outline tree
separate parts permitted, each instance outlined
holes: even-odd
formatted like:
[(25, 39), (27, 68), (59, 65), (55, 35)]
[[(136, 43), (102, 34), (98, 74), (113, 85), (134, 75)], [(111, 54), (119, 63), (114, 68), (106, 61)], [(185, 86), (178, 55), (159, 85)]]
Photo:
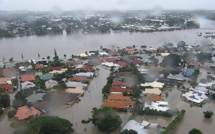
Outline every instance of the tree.
[(58, 56), (55, 48), (54, 50), (54, 55), (55, 57)]
[(13, 58), (12, 56), (9, 60), (10, 64), (11, 63), (13, 62)]
[(68, 57), (66, 56), (68, 55), (64, 54), (64, 58)]
[(47, 60), (50, 60), (50, 56), (47, 56)]
[(131, 129), (129, 130), (126, 129), (121, 132), (119, 133), (122, 134), (139, 134), (134, 130)]
[(9, 118), (15, 117), (13, 116), (16, 114), (16, 110), (11, 110), (7, 113), (8, 117)]
[(8, 94), (2, 93), (4, 94), (0, 94), (0, 107), (6, 108), (6, 107), (10, 106), (10, 98)]
[(211, 111), (204, 111), (203, 114), (204, 112), (204, 117), (209, 119), (210, 118), (213, 116), (213, 112)]
[(27, 126), (27, 131), (28, 133), (32, 133), (49, 134), (68, 134), (73, 132), (72, 126), (73, 126), (68, 120), (64, 119), (54, 116), (39, 116), (41, 117), (37, 117), (31, 120), (30, 121)]
[(189, 131), (189, 134), (204, 134), (198, 129), (193, 128), (193, 129)]
[(23, 54), (22, 53), (21, 55), (22, 61), (24, 58)]
[(203, 63), (206, 61), (211, 61), (212, 57), (212, 54), (210, 53), (205, 52), (201, 52), (196, 55), (198, 60)]
[(3, 62), (5, 62), (5, 57), (3, 55)]
[(99, 110), (95, 108), (93, 109), (92, 122), (95, 126), (98, 126), (99, 130), (103, 131), (108, 133), (111, 132), (117, 128), (120, 127), (120, 126), (122, 122), (121, 118), (116, 113), (112, 108), (107, 107), (103, 107), (103, 109), (99, 109)]
[(181, 62), (181, 59), (179, 55), (175, 54), (171, 54), (167, 56), (163, 59), (163, 60), (161, 64), (163, 67), (173, 67), (174, 68), (179, 66)]
[(40, 54), (38, 52), (38, 60), (40, 58)]

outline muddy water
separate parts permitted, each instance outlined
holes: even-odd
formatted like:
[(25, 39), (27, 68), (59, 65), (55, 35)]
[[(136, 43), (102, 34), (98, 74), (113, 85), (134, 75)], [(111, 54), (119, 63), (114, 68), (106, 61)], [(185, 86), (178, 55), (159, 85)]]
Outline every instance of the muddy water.
[(14, 57), (14, 60), (21, 60), (21, 54), (23, 54), (25, 60), (28, 59), (37, 59), (38, 53), (40, 53), (40, 58), (49, 56), (54, 57), (54, 49), (56, 49), (59, 56), (62, 57), (65, 53), (69, 58), (73, 54), (79, 54), (86, 51), (91, 50), (98, 50), (101, 46), (111, 48), (123, 47), (128, 46), (134, 45), (138, 46), (145, 45), (149, 47), (158, 47), (162, 45), (166, 42), (171, 42), (175, 44), (179, 41), (183, 40), (190, 45), (195, 45), (214, 44), (215, 40), (210, 38), (198, 37), (197, 34), (201, 32), (203, 33), (207, 31), (214, 32), (214, 29), (198, 29), (194, 30), (171, 31), (165, 32), (143, 33), (133, 33), (125, 32), (105, 34), (89, 34), (87, 35), (79, 33), (75, 33), (70, 35), (44, 36), (39, 37), (35, 36), (26, 37), (22, 37), (7, 39), (0, 39), (0, 60), (4, 56), (7, 62), (10, 57)]

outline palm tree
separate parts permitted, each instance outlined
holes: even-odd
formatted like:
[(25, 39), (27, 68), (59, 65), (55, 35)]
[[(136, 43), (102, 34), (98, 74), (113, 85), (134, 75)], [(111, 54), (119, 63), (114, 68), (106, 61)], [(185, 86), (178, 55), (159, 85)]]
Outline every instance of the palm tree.
[(50, 56), (47, 56), (47, 60), (50, 60)]
[(66, 56), (68, 55), (64, 54), (64, 58), (66, 58)]
[(5, 57), (3, 55), (3, 62), (5, 62)]
[(40, 54), (38, 52), (38, 60), (40, 58)]
[(22, 53), (21, 55), (22, 61), (24, 58), (23, 54)]

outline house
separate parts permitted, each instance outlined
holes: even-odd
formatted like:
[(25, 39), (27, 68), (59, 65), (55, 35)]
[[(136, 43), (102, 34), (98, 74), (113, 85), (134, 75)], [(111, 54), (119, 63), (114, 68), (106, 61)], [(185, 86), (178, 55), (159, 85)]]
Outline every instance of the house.
[(128, 101), (131, 99), (129, 97), (125, 96), (124, 97), (122, 93), (120, 94), (115, 94), (111, 93), (108, 98), (108, 100), (112, 100), (121, 101)]
[(199, 85), (195, 87), (194, 91), (195, 91), (199, 92), (197, 91), (204, 92), (206, 94), (211, 93), (209, 94), (214, 94), (215, 92), (215, 91), (208, 89), (204, 86), (199, 86), (203, 84), (200, 83)]
[(154, 101), (152, 102), (164, 101), (164, 100), (161, 96), (152, 94), (150, 94), (144, 97), (145, 102), (146, 101)]
[(41, 115), (41, 112), (33, 107), (29, 107), (25, 105), (26, 106), (19, 107), (16, 113), (15, 117), (19, 120), (24, 120), (29, 118), (36, 117)]
[(117, 61), (119, 62), (115, 63), (123, 67), (124, 67), (128, 65), (127, 63), (122, 61)]
[(53, 67), (49, 67), (48, 70), (62, 70), (63, 68), (63, 66), (57, 66)]
[(129, 84), (125, 82), (119, 81), (114, 81), (112, 84), (112, 86), (125, 87), (129, 87)]
[(90, 71), (91, 72), (95, 71), (92, 67), (88, 65), (84, 65), (82, 68), (82, 70), (86, 71)]
[(123, 88), (115, 86), (110, 89), (110, 93), (124, 93), (133, 94), (133, 90), (131, 89)]
[(15, 69), (8, 69), (4, 68), (3, 70), (2, 68), (2, 74), (6, 77), (14, 77), (15, 75), (18, 71)]
[(141, 87), (146, 87), (159, 88), (163, 88), (164, 84), (164, 83), (159, 82), (155, 81), (153, 82), (147, 82), (143, 84), (140, 84)]
[(105, 52), (101, 52), (100, 51), (99, 56), (109, 56), (109, 54)]
[(81, 73), (76, 73), (75, 76), (78, 76), (89, 77), (87, 78), (92, 77), (94, 76), (94, 73), (92, 72), (79, 72)]
[(121, 132), (127, 129), (128, 130), (133, 130), (137, 132), (137, 134), (156, 134), (160, 133), (158, 128), (158, 124), (155, 123), (151, 123), (143, 120), (143, 122), (141, 123), (139, 123), (134, 120), (129, 120), (126, 124), (122, 129), (120, 132)]
[(73, 88), (69, 88), (65, 90), (66, 93), (77, 94), (83, 94), (84, 92), (83, 87), (77, 87)]
[(53, 87), (58, 85), (58, 82), (54, 80), (49, 80), (45, 82), (45, 85), (47, 89), (49, 89), (53, 88)]
[(103, 103), (101, 107), (102, 107), (102, 108), (106, 106), (109, 107), (113, 108), (122, 109), (133, 108), (134, 104), (134, 101), (123, 101), (111, 100), (106, 101), (108, 102)]
[(89, 56), (85, 53), (82, 53), (78, 55), (80, 58), (87, 58)]
[(31, 103), (35, 103), (39, 101), (42, 101), (43, 100), (43, 96), (47, 94), (45, 93), (35, 93), (31, 95), (27, 97), (26, 96), (26, 100)]
[(35, 70), (38, 72), (42, 71), (40, 70), (46, 68), (46, 65), (38, 64), (35, 65)]
[(0, 87), (1, 90), (2, 88), (4, 92), (13, 92), (14, 86), (14, 84), (1, 84)]
[(136, 50), (132, 49), (127, 49), (128, 54), (133, 54), (131, 55), (138, 53)]
[(120, 54), (118, 52), (114, 51), (109, 51), (108, 53), (113, 56), (118, 56)]
[(187, 76), (191, 76), (194, 72), (194, 70), (192, 69), (184, 69), (183, 72), (184, 75)]
[(112, 67), (116, 68), (121, 67), (119, 65), (112, 62), (105, 62), (101, 64), (102, 66), (110, 68)]
[(144, 92), (143, 90), (142, 93), (147, 95), (148, 94), (161, 95), (162, 92), (161, 91), (159, 88), (153, 88), (149, 89), (151, 88), (146, 88)]
[(170, 108), (168, 106), (168, 102), (163, 101), (153, 102), (147, 102), (146, 100), (143, 111), (145, 108), (154, 109), (155, 110), (164, 112), (169, 110)]
[(115, 58), (106, 58), (106, 61), (109, 62), (115, 62), (119, 59)]
[(44, 80), (49, 80), (53, 78), (54, 76), (54, 75), (50, 73), (47, 73), (40, 76), (40, 78)]
[(165, 83), (174, 83), (178, 81), (174, 79), (172, 79), (164, 78), (160, 78), (156, 81), (158, 82)]
[(26, 81), (22, 83), (21, 84), (21, 88), (24, 89), (31, 89), (36, 87), (36, 85), (32, 82)]
[(1, 79), (0, 77), (0, 85), (3, 84), (12, 84), (11, 78), (2, 77)]
[(67, 71), (69, 69), (66, 68), (65, 68), (58, 70), (54, 70), (48, 73), (53, 74), (61, 74)]
[(207, 98), (208, 100), (208, 98), (205, 94), (204, 92), (198, 91), (191, 91), (187, 92), (183, 94), (182, 93), (182, 97), (189, 101), (199, 104), (203, 103)]
[(35, 76), (33, 75), (22, 75), (20, 76), (21, 82), (30, 81), (32, 82), (35, 81)]
[(85, 82), (89, 82), (91, 79), (86, 78), (88, 77), (80, 76), (75, 76), (73, 77), (68, 79), (68, 81), (72, 81)]
[(185, 77), (181, 74), (177, 74), (173, 75), (171, 74), (167, 76), (168, 79), (172, 79), (180, 81), (188, 81), (190, 79), (186, 77)]
[(203, 65), (199, 62), (190, 62), (188, 65), (189, 68), (197, 69), (201, 66)]
[(70, 81), (65, 83), (68, 88), (72, 87), (70, 88), (74, 87), (77, 87), (82, 86), (80, 87), (86, 88), (88, 85), (80, 82)]

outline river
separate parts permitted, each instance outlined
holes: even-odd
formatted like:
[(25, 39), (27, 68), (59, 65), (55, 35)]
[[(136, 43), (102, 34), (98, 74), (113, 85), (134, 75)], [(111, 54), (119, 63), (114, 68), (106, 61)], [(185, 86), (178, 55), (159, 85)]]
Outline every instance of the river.
[(9, 57), (13, 57), (15, 61), (21, 60), (21, 54), (23, 54), (25, 60), (32, 59), (38, 59), (38, 53), (40, 54), (40, 58), (49, 56), (54, 57), (54, 49), (57, 49), (57, 53), (61, 58), (65, 53), (69, 58), (73, 54), (79, 54), (91, 50), (99, 50), (101, 46), (106, 47), (111, 49), (113, 48), (129, 46), (135, 45), (138, 46), (145, 45), (149, 47), (154, 47), (156, 48), (162, 45), (166, 42), (171, 42), (176, 45), (178, 41), (184, 41), (190, 45), (201, 45), (215, 43), (215, 39), (201, 37), (197, 36), (197, 33), (210, 31), (211, 32), (215, 32), (215, 29), (196, 29), (192, 30), (170, 31), (163, 32), (143, 33), (134, 33), (124, 32), (105, 34), (86, 34), (76, 33), (69, 35), (64, 34), (62, 35), (48, 36), (50, 35), (44, 36), (40, 36), (20, 37), (14, 38), (0, 39), (0, 62), (5, 56), (5, 61), (8, 61)]

